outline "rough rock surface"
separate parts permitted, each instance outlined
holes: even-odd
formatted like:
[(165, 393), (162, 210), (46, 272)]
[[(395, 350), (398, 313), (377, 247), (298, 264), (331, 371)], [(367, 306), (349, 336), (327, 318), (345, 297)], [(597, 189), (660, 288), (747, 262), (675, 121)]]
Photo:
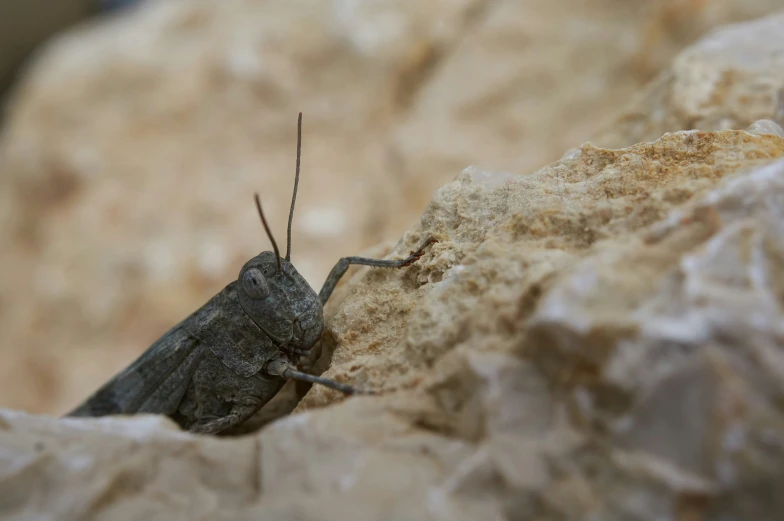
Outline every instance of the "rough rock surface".
[(626, 147), (638, 142), (655, 140), (665, 132), (696, 129), (705, 131), (724, 129), (742, 129), (759, 119), (773, 119), (784, 125), (784, 40), (781, 36), (784, 25), (784, 12), (761, 19), (720, 28), (677, 56), (665, 70), (631, 102), (627, 108), (591, 140), (596, 144), (613, 148)]
[(523, 173), (550, 162), (592, 134), (598, 119), (608, 117), (681, 49), (715, 25), (760, 16), (780, 7), (780, 0), (652, 0), (644, 3), (613, 0), (514, 1), (448, 0), (289, 2), (274, 0), (150, 0), (119, 18), (66, 34), (42, 52), (14, 96), (0, 142), (0, 274), (0, 404), (38, 412), (64, 412), (235, 276), (243, 261), (267, 246), (251, 202), (252, 191), (260, 190), (279, 240), (283, 232), (294, 163), (294, 123), (297, 110), (305, 111), (305, 142), (299, 211), (294, 223), (294, 262), (316, 287), (339, 256), (356, 254), (380, 241), (396, 240), (417, 218), (434, 191), (469, 164)]
[(329, 376), (381, 391), (382, 396), (354, 397), (325, 408), (306, 410), (337, 401), (334, 393), (314, 388), (300, 406), (300, 413), (276, 422), (252, 436), (224, 441), (178, 433), (168, 421), (147, 419), (55, 420), (6, 411), (0, 414), (0, 517), (15, 519), (69, 519), (462, 520), (542, 520), (778, 519), (784, 517), (784, 418), (779, 407), (784, 384), (784, 139), (775, 133), (729, 131), (668, 133), (657, 141), (615, 151), (585, 145), (532, 175), (522, 176), (470, 168), (438, 191), (418, 224), (392, 251), (402, 256), (427, 233), (441, 239), (419, 263), (404, 271), (369, 271), (351, 280), (330, 324), (329, 336), (336, 347)]
[[(484, 15), (441, 61), (437, 70), (412, 99), (411, 107), (396, 130), (392, 164), (407, 187), (406, 194), (418, 202), (417, 213), (430, 199), (432, 192), (469, 164), (477, 164), (494, 171), (530, 172), (560, 158), (564, 151), (591, 138), (603, 122), (614, 121), (618, 111), (670, 63), (671, 58), (715, 26), (762, 16), (783, 7), (779, 0), (757, 2), (726, 0), (659, 0), (640, 2), (609, 0), (528, 0), (489, 2)], [(758, 27), (738, 28), (744, 39), (741, 52), (730, 49), (736, 42), (720, 46), (722, 52), (746, 57), (761, 74), (769, 66), (769, 77), (780, 77), (781, 18), (770, 18), (764, 35), (758, 37)], [(691, 128), (663, 125), (654, 133), (620, 143), (600, 143), (614, 149), (657, 139), (665, 132)], [(708, 89), (715, 78), (694, 76), (693, 89)], [(728, 128), (743, 129), (754, 120), (771, 116), (754, 112), (742, 125)], [(609, 128), (628, 138), (623, 127), (614, 122)], [(644, 112), (641, 120), (655, 119), (656, 115)], [(738, 77), (738, 83), (755, 78)]]

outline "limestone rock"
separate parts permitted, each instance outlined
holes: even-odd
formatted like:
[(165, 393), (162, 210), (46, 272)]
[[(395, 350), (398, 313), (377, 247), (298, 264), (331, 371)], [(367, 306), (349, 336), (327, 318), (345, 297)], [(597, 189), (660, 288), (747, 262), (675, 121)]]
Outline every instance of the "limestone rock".
[[(411, 107), (395, 133), (392, 167), (409, 188), (404, 192), (424, 207), (434, 190), (453, 178), (454, 173), (473, 163), (494, 171), (530, 172), (558, 159), (566, 150), (592, 138), (603, 125), (621, 141), (595, 141), (602, 146), (620, 148), (657, 139), (666, 132), (692, 129), (668, 118), (645, 135), (616, 120), (617, 112), (643, 89), (681, 51), (716, 26), (763, 16), (782, 8), (780, 1), (690, 0), (668, 0), (637, 2), (607, 2), (603, 0), (528, 0), (524, 2), (504, 1), (487, 3), (482, 17), (472, 23), (470, 31), (439, 63), (430, 80), (411, 98)], [(712, 49), (709, 38), (701, 50), (694, 49), (695, 63), (675, 63), (684, 77), (664, 92), (673, 97), (701, 96), (712, 104), (722, 102), (708, 98), (710, 81), (740, 86), (727, 93), (736, 96), (734, 116), (743, 120), (737, 127), (696, 127), (705, 130), (728, 128), (742, 129), (755, 120), (770, 117), (770, 90), (781, 75), (781, 19), (780, 15), (721, 32), (735, 35)], [(653, 127), (660, 114), (645, 109), (636, 124)], [(699, 62), (708, 59), (709, 63), (701, 67)]]
[(0, 417), (0, 516), (6, 519), (31, 519), (54, 518), (64, 520), (105, 519), (236, 519), (236, 514), (257, 500), (259, 493), (259, 440), (248, 438), (229, 442), (207, 437), (198, 439), (180, 431), (173, 422), (152, 416), (120, 420), (109, 418), (86, 422), (71, 419), (58, 421), (2, 410)]
[(761, 19), (720, 28), (679, 54), (663, 72), (631, 102), (627, 108), (592, 139), (596, 144), (613, 148), (625, 147), (643, 141), (654, 141), (665, 132), (696, 129), (705, 131), (724, 129), (742, 129), (759, 119), (773, 119), (784, 125), (784, 42), (780, 36), (784, 30), (784, 11)]
[(778, 404), (784, 391), (784, 305), (784, 139), (773, 133), (729, 131), (671, 133), (654, 142), (614, 151), (585, 145), (532, 175), (518, 176), (470, 168), (438, 191), (420, 221), (391, 252), (402, 256), (429, 233), (441, 240), (416, 265), (401, 271), (369, 270), (353, 278), (329, 323), (335, 358), (326, 375), (380, 391), (382, 395), (345, 398), (314, 387), (295, 413), (248, 437), (219, 440), (176, 432), (171, 422), (144, 417), (132, 419), (56, 420), (5, 411), (0, 416), (0, 517), (24, 520), (50, 515), (62, 519), (217, 519), (388, 520), (563, 519), (567, 520), (778, 519), (784, 515), (779, 491), (784, 484), (784, 420)]
[[(784, 366), (778, 347), (784, 340), (784, 262), (784, 158), (784, 139), (770, 132), (725, 131), (668, 133), (658, 141), (613, 151), (586, 145), (530, 176), (493, 174), (472, 168), (438, 192), (418, 226), (395, 251), (401, 256), (427, 231), (442, 239), (422, 261), (401, 274), (371, 271), (354, 279), (343, 305), (332, 319), (330, 333), (337, 347), (327, 376), (380, 390), (409, 389), (413, 402), (432, 400), (437, 411), (415, 420), (438, 433), (477, 444), (478, 450), (448, 482), (459, 481), (449, 492), (458, 504), (492, 504), (511, 518), (650, 519), (729, 512), (741, 519), (784, 512), (784, 506), (771, 491), (783, 485), (784, 419), (777, 408)], [(299, 406), (299, 411), (331, 403), (338, 395), (315, 387)], [(539, 469), (533, 476), (517, 477), (525, 461)], [(559, 439), (548, 449), (531, 443)]]
[[(221, 440), (184, 434), (162, 418), (63, 420), (0, 411), (0, 519), (247, 519), (362, 520), (589, 519), (776, 519), (784, 517), (784, 423), (781, 412), (784, 330), (784, 132), (770, 104), (745, 105), (754, 84), (772, 101), (779, 59), (768, 51), (737, 84), (737, 130), (662, 133), (676, 128), (657, 127), (647, 141), (617, 150), (585, 144), (529, 176), (524, 161), (495, 172), (473, 166), (438, 191), (418, 223), (397, 245), (379, 245), (373, 254), (403, 256), (429, 234), (440, 239), (416, 265), (400, 271), (362, 269), (331, 301), (324, 344), (332, 362), (325, 375), (379, 392), (381, 396), (348, 398), (313, 387), (294, 413), (251, 436)], [(567, 143), (521, 152), (520, 143), (543, 143), (580, 124), (559, 115), (574, 108), (553, 88), (552, 135), (541, 118), (530, 118), (537, 139), (523, 139), (505, 118), (519, 104), (514, 74), (530, 65), (488, 58), (479, 50), (515, 43), (525, 28), (545, 29), (510, 3), (445, 2), (436, 9), (446, 21), (436, 24), (427, 3), (321, 3), (306, 13), (283, 3), (160, 1), (109, 24), (63, 38), (38, 62), (18, 96), (0, 144), (1, 350), (0, 396), (24, 407), (64, 411), (225, 282), (232, 267), (258, 251), (260, 232), (252, 206), (237, 206), (257, 182), (266, 182), (265, 203), (281, 239), (291, 177), (292, 172), (295, 110), (306, 111), (306, 147), (294, 259), (316, 285), (335, 259), (383, 237), (402, 222), (381, 219), (392, 208), (415, 207), (439, 177), (466, 160), (543, 157)], [(743, 18), (722, 2), (669, 2), (646, 4), (643, 16), (664, 27), (688, 10)], [(744, 55), (780, 24), (781, 16), (729, 30), (723, 53)], [(470, 64), (499, 65), (496, 90), (451, 88), (479, 74)], [(500, 120), (497, 145), (468, 159), (469, 142), (481, 151), (482, 130)], [(705, 27), (688, 15), (669, 37), (673, 42)], [(713, 56), (706, 42), (695, 45), (692, 56)], [(615, 62), (611, 58), (593, 71), (604, 79)], [(656, 69), (636, 54), (641, 77)], [(616, 98), (629, 84), (597, 89)], [(593, 27), (593, 35), (612, 27), (612, 16)], [(644, 108), (654, 128), (657, 104)], [(398, 137), (391, 153), (384, 142), (394, 132)], [(627, 22), (619, 34), (638, 34)], [(343, 230), (342, 243), (329, 234)]]
[[(737, 131), (712, 133), (686, 132), (667, 134), (659, 140), (620, 150), (601, 149), (587, 144), (566, 154), (563, 159), (529, 176), (485, 172), (471, 167), (455, 182), (441, 188), (421, 219), (421, 230), (412, 231), (393, 253), (403, 256), (427, 232), (441, 239), (428, 256), (401, 274), (369, 269), (363, 277), (357, 276), (346, 304), (331, 318), (329, 334), (340, 346), (333, 358), (333, 376), (348, 377), (352, 372), (334, 373), (339, 366), (357, 365), (357, 382), (372, 374), (391, 385), (397, 376), (388, 372), (399, 366), (407, 372), (417, 366), (425, 366), (454, 345), (468, 341), (466, 336), (475, 335), (474, 323), (483, 337), (492, 317), (481, 315), (483, 298), (495, 302), (515, 288), (513, 301), (532, 291), (523, 304), (532, 307), (543, 290), (543, 284), (584, 252), (615, 241), (637, 252), (643, 239), (631, 240), (632, 235), (666, 218), (685, 202), (713, 187), (718, 179), (780, 157), (782, 138), (774, 135)], [(654, 289), (657, 283), (648, 276), (625, 279), (641, 291)], [(605, 307), (619, 294), (618, 308), (625, 309), (622, 293), (592, 294)], [(385, 365), (383, 378), (372, 370), (374, 360), (398, 360), (392, 367)], [(399, 343), (401, 324), (408, 322), (409, 338)], [(354, 352), (368, 358), (347, 363), (343, 358)], [(409, 319), (408, 312), (422, 298), (426, 302)], [(710, 225), (713, 214), (706, 211), (700, 216)], [(599, 250), (602, 264), (612, 252)], [(458, 332), (450, 324), (463, 324)], [(607, 312), (615, 317), (617, 309)]]

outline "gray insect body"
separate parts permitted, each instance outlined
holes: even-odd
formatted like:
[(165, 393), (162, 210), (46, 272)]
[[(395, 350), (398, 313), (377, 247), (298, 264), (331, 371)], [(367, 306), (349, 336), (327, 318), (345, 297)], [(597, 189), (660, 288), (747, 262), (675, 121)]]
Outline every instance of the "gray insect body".
[(168, 415), (184, 429), (201, 433), (218, 433), (245, 421), (278, 392), (288, 378), (317, 383), (351, 394), (358, 391), (349, 386), (298, 371), (295, 365), (300, 356), (308, 355), (321, 336), (324, 328), (323, 307), (340, 279), (352, 263), (381, 267), (405, 267), (418, 260), (427, 246), (436, 241), (430, 238), (406, 259), (393, 261), (350, 257), (339, 259), (318, 295), (290, 263), (290, 230), (298, 178), (301, 135), (301, 113), (298, 128), (297, 172), (290, 216), (287, 255), (281, 258), (264, 216), (258, 196), (256, 202), (262, 220), (275, 252), (266, 251), (248, 261), (241, 269), (237, 280), (232, 282), (200, 308), (161, 337), (134, 362), (106, 383), (68, 416), (101, 416), (119, 414), (153, 413)]
[(154, 343), (138, 360), (107, 383), (79, 408), (72, 412), (71, 416), (99, 416), (111, 414), (157, 413), (170, 416), (184, 428), (198, 432), (218, 432), (247, 418), (277, 393), (284, 383), (284, 379), (264, 373), (265, 364), (280, 360), (289, 363), (289, 355), (308, 353), (323, 333), (323, 308), (318, 296), (290, 263), (281, 258), (281, 272), (277, 271), (273, 252), (265, 252), (247, 262), (236, 281), (232, 282), (200, 308)]

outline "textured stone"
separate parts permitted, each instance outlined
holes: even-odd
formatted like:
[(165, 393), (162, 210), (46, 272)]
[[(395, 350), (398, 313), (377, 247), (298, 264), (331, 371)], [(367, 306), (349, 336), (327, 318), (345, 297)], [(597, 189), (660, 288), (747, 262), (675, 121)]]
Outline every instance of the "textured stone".
[[(780, 1), (680, 0), (620, 2), (601, 0), (529, 0), (488, 2), (482, 17), (439, 64), (429, 81), (412, 97), (410, 109), (396, 130), (392, 164), (407, 188), (405, 193), (422, 208), (436, 188), (453, 179), (454, 173), (472, 164), (494, 171), (530, 172), (558, 159), (566, 150), (590, 139), (603, 124), (618, 141), (596, 141), (599, 145), (617, 149), (643, 141), (654, 141), (666, 132), (692, 129), (691, 122), (682, 127), (679, 111), (644, 135), (628, 124), (616, 122), (617, 111), (640, 92), (681, 51), (716, 26), (762, 16), (782, 8)], [(685, 98), (705, 95), (710, 104), (733, 103), (738, 110), (723, 110), (721, 115), (734, 114), (741, 120), (737, 126), (695, 127), (705, 130), (728, 128), (742, 129), (756, 119), (770, 118), (770, 90), (781, 76), (781, 17), (773, 17), (734, 29), (723, 29), (736, 35), (711, 49), (711, 39), (691, 52), (696, 60), (676, 62), (679, 81), (660, 95)], [(707, 98), (709, 83), (725, 71), (731, 76), (718, 83), (736, 87), (727, 93), (738, 96), (733, 101)], [(653, 127), (660, 116), (644, 107), (636, 124)]]
[[(495, 307), (489, 304), (505, 298), (516, 300), (532, 291), (525, 304), (532, 307), (542, 289), (542, 284), (575, 260), (581, 252), (612, 242), (619, 244), (615, 249), (597, 250), (597, 263), (604, 265), (620, 254), (620, 244), (631, 251), (625, 255), (641, 255), (641, 239), (632, 240), (631, 235), (663, 219), (688, 200), (714, 186), (719, 178), (781, 156), (781, 137), (740, 131), (713, 133), (685, 132), (666, 135), (656, 142), (619, 150), (600, 149), (588, 144), (565, 155), (563, 159), (529, 176), (487, 173), (474, 168), (466, 169), (457, 182), (442, 187), (422, 217), (422, 228), (442, 239), (427, 257), (401, 274), (372, 270), (357, 281), (351, 300), (332, 317), (329, 333), (342, 346), (335, 352), (332, 371), (346, 364), (342, 358), (354, 351), (367, 358), (355, 361), (358, 383), (372, 371), (376, 353), (383, 353), (384, 365), (391, 359), (406, 372), (419, 365), (426, 365), (454, 345), (485, 334), (489, 318), (476, 310)], [(591, 297), (601, 301), (585, 307), (614, 318), (629, 305), (627, 292), (590, 292)], [(652, 291), (659, 283), (649, 276), (634, 275), (621, 281), (639, 292)], [(391, 386), (397, 385), (397, 376), (385, 365), (383, 379)], [(379, 291), (377, 283), (402, 277), (404, 281)], [(584, 321), (581, 310), (562, 310), (576, 322)], [(421, 298), (427, 303), (407, 319), (408, 310)], [(714, 214), (704, 209), (696, 216), (710, 224)], [(400, 343), (400, 326), (407, 321), (409, 338)], [(409, 234), (404, 246), (411, 247), (423, 232)], [(637, 262), (636, 270), (656, 269)], [(359, 333), (372, 330), (371, 340)], [(577, 302), (572, 298), (564, 298), (564, 305)], [(421, 294), (404, 290), (416, 287)], [(455, 331), (452, 322), (464, 325)], [(620, 279), (615, 266), (613, 279)]]
[(784, 420), (778, 405), (784, 386), (784, 311), (784, 137), (728, 130), (716, 132), (676, 132), (650, 143), (614, 151), (585, 145), (532, 175), (518, 176), (470, 168), (439, 190), (419, 222), (391, 252), (401, 256), (431, 232), (441, 240), (417, 264), (405, 270), (360, 272), (343, 290), (327, 335), (335, 354), (328, 376), (380, 391), (381, 395), (348, 398), (314, 387), (293, 414), (248, 437), (219, 440), (177, 432), (169, 421), (150, 419), (55, 420), (7, 411), (0, 413), (0, 517), (25, 520), (56, 514), (58, 519), (294, 519), (311, 520), (640, 519), (779, 519), (784, 513), (779, 491), (784, 484)]
[(614, 148), (629, 146), (642, 141), (653, 141), (666, 132), (696, 129), (705, 131), (724, 129), (742, 129), (759, 119), (772, 119), (784, 124), (784, 43), (780, 36), (784, 27), (784, 11), (761, 19), (720, 28), (679, 54), (673, 61), (649, 86), (642, 90), (624, 111), (591, 140), (599, 145)]
[[(416, 265), (400, 271), (364, 270), (337, 291), (329, 310), (323, 369), (332, 353), (328, 376), (381, 392), (381, 396), (345, 398), (323, 388), (312, 388), (295, 412), (251, 436), (225, 440), (189, 436), (160, 418), (60, 420), (0, 410), (0, 519), (210, 519), (399, 520), (551, 519), (555, 520), (772, 519), (784, 518), (784, 425), (780, 408), (784, 375), (784, 140), (778, 115), (767, 104), (755, 122), (739, 94), (737, 130), (668, 133), (617, 151), (589, 144), (568, 150), (560, 160), (527, 176), (472, 167), (438, 191), (419, 221), (396, 246), (380, 244), (370, 254), (403, 256), (429, 233), (440, 239)], [(256, 170), (291, 171), (294, 107), (285, 98), (289, 86), (316, 114), (310, 172), (318, 163), (334, 182), (303, 189), (302, 209), (328, 196), (343, 202), (340, 184), (370, 172), (356, 193), (380, 194), (368, 212), (382, 212), (415, 183), (404, 190), (382, 175), (383, 138), (396, 129), (396, 110), (408, 110), (396, 148), (415, 165), (420, 159), (407, 134), (425, 120), (426, 76), (436, 85), (457, 58), (490, 31), (483, 24), (510, 24), (517, 7), (503, 2), (488, 4), (478, 23), (469, 4), (452, 4), (452, 21), (433, 25), (421, 2), (409, 4), (409, 30), (379, 42), (360, 20), (393, 26), (383, 4), (334, 3), (311, 29), (331, 22), (352, 31), (302, 31), (301, 12), (270, 18), (272, 11), (241, 11), (251, 2), (159, 2), (131, 17), (60, 41), (29, 76), (3, 136), (0, 217), (3, 277), (0, 281), (0, 326), (3, 330), (2, 398), (33, 408), (56, 395), (55, 408), (78, 399), (184, 314), (226, 280), (224, 271), (259, 249), (241, 243), (240, 226), (260, 237), (253, 210), (233, 209)], [(356, 219), (327, 206), (295, 219), (303, 271), (325, 269), (342, 253), (327, 234), (343, 226), (349, 241), (377, 240), (392, 222)], [(225, 80), (226, 53), (260, 27), (271, 40), (257, 45), (274, 74)], [(757, 36), (762, 49), (755, 71), (732, 92), (746, 92), (777, 63), (760, 22), (733, 29)], [(266, 177), (278, 197), (269, 197), (280, 238), (291, 177)], [(645, 4), (654, 26), (704, 2)], [(308, 37), (282, 51), (270, 51), (288, 37), (270, 29), (283, 19)], [(350, 72), (348, 84), (313, 64), (322, 52)], [(424, 135), (430, 140), (468, 129), (449, 116)], [(407, 100), (401, 78), (423, 84), (422, 95)], [(223, 246), (227, 262), (211, 242), (225, 229), (234, 233)], [(137, 261), (151, 232), (157, 239), (146, 264)], [(420, 170), (442, 175), (439, 151)], [(468, 18), (475, 25), (458, 46), (455, 35)], [(214, 177), (228, 165), (237, 165), (239, 179)], [(295, 406), (282, 401), (259, 424)], [(345, 85), (378, 90), (355, 98)], [(359, 158), (344, 156), (370, 142), (373, 148)], [(284, 73), (291, 62), (301, 64), (300, 77)], [(444, 66), (428, 76), (433, 53)], [(444, 89), (441, 109), (453, 114)], [(466, 153), (462, 141), (454, 140), (455, 154)], [(776, 91), (764, 80), (765, 101)], [(686, 15), (681, 36), (694, 29)], [(148, 187), (163, 195), (142, 199)], [(503, 158), (504, 144), (488, 152)]]
[[(394, 251), (402, 255), (425, 231), (438, 234), (442, 242), (405, 274), (370, 272), (354, 279), (345, 302), (332, 319), (330, 333), (337, 346), (328, 376), (385, 391), (397, 389), (425, 390), (439, 410), (421, 420), (431, 429), (481, 446), (452, 480), (460, 480), (451, 493), (458, 503), (487, 500), (501, 510), (523, 508), (520, 518), (613, 519), (648, 519), (729, 512), (741, 518), (784, 510), (772, 490), (782, 485), (780, 445), (784, 424), (776, 405), (781, 389), (782, 300), (784, 247), (784, 159), (784, 140), (776, 135), (724, 130), (716, 133), (681, 132), (623, 150), (608, 150), (586, 145), (532, 175), (519, 177), (467, 169), (457, 181), (442, 188), (424, 214), (420, 226)], [(334, 392), (314, 387), (298, 410), (324, 405), (339, 397)], [(533, 476), (513, 476), (527, 460), (535, 468), (542, 457), (548, 462)], [(557, 438), (551, 454), (532, 442)], [(489, 457), (496, 446), (503, 456)]]
[(197, 439), (179, 431), (174, 423), (160, 417), (148, 416), (119, 421), (112, 418), (98, 420), (87, 423), (76, 420), (51, 420), (3, 410), (0, 417), (0, 514), (5, 519), (32, 519), (55, 518), (65, 520), (88, 519), (234, 519), (238, 512), (248, 508), (259, 496), (259, 462), (260, 450), (258, 440), (249, 438), (228, 442), (208, 437)]

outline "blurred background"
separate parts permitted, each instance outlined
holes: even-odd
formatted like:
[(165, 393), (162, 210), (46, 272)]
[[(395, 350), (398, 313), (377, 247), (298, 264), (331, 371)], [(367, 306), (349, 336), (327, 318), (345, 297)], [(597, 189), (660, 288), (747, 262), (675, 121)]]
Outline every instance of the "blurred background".
[(276, 236), (283, 242), (294, 172), (297, 111), (305, 112), (302, 175), (293, 232), (293, 262), (317, 291), (337, 258), (372, 250), (379, 255), (415, 223), (434, 191), (470, 165), (525, 174), (555, 160), (611, 122), (676, 53), (718, 25), (760, 17), (784, 6), (779, 0), (243, 0), (0, 1), (0, 406), (62, 415), (235, 277), (245, 260), (269, 248), (251, 198), (259, 190)]

